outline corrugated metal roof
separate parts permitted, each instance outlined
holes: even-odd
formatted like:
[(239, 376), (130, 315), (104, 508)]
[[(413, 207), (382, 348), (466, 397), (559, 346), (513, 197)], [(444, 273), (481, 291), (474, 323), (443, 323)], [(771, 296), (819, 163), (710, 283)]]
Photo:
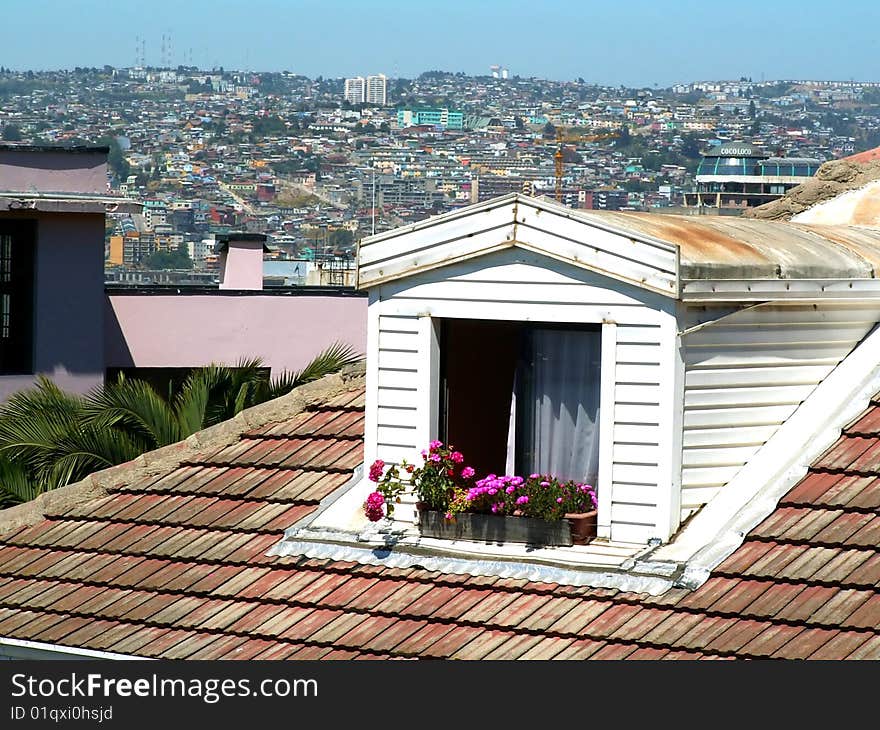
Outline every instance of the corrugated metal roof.
[(810, 225), (729, 217), (694, 217), (674, 215), (624, 212), (584, 211), (579, 214), (588, 222), (661, 240), (678, 246), (680, 251), (680, 275), (682, 279), (870, 279), (880, 277), (880, 227)]

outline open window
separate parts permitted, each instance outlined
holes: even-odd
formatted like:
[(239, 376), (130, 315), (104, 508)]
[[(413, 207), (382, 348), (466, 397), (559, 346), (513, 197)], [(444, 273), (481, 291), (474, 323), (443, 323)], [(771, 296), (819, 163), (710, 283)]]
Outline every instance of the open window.
[(35, 243), (35, 224), (31, 221), (15, 221), (5, 220), (0, 222), (0, 374), (27, 374), (33, 371), (34, 269)]
[(537, 472), (596, 485), (598, 480), (601, 334), (600, 326), (589, 326), (454, 319), (446, 319), (441, 327), (440, 438), (463, 452), (478, 474), (501, 473), (526, 475)]

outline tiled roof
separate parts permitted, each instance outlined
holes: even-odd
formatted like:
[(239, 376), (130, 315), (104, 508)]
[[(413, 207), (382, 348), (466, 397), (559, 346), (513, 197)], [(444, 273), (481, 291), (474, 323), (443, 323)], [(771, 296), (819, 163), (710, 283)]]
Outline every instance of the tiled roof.
[(318, 501), (348, 480), (362, 458), (363, 392), (351, 390), (314, 409), (244, 435), (236, 444), (204, 453), (163, 476), (110, 489), (109, 495), (48, 516), (43, 522), (0, 536), (0, 636), (152, 657), (198, 659), (448, 657), (458, 658), (657, 659), (752, 657), (807, 658), (880, 658), (880, 405), (875, 403), (840, 439), (698, 590), (675, 589), (656, 597), (617, 591), (290, 557), (266, 557), (287, 526), (316, 508)]

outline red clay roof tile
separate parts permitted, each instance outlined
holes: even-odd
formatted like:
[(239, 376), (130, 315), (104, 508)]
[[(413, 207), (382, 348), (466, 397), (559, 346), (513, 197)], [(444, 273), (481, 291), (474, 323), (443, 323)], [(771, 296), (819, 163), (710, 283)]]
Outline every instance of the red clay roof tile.
[(265, 555), (289, 526), (314, 509), (317, 502), (351, 479), (351, 469), (363, 460), (363, 392), (354, 390), (333, 399), (332, 403), (254, 431), (234, 444), (203, 455), (164, 474), (112, 486), (110, 495), (63, 510), (51, 519), (0, 536), (0, 635), (44, 639), (105, 650), (174, 658), (325, 658), (442, 657), (504, 659), (584, 658), (677, 659), (749, 657), (878, 658), (880, 625), (880, 517), (880, 406), (872, 405), (699, 589), (673, 589), (660, 596), (505, 579)]

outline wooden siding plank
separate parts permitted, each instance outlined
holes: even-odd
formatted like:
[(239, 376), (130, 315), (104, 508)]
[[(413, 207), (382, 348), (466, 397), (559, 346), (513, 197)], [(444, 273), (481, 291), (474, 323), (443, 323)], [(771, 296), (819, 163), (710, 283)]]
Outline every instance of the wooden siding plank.
[(685, 448), (707, 446), (760, 446), (770, 438), (777, 429), (777, 425), (773, 424), (765, 426), (741, 427), (724, 427), (701, 429), (685, 429), (683, 433), (683, 444)]
[(620, 463), (614, 462), (612, 467), (613, 479), (614, 482), (623, 482), (641, 484), (656, 484), (658, 476), (657, 464), (646, 465), (638, 464)]
[(639, 525), (617, 522), (613, 525), (611, 539), (617, 542), (625, 542), (641, 544), (646, 544), (650, 538), (654, 537), (656, 533), (656, 528), (652, 525)]
[(358, 252), (359, 269), (365, 270), (383, 262), (393, 264), (402, 271), (414, 268), (412, 261), (433, 261), (448, 258), (450, 249), (458, 252), (477, 251), (487, 245), (487, 241), (495, 242), (512, 240), (514, 236), (514, 204), (509, 204), (457, 220), (444, 222), (377, 241), (366, 240), (361, 242)]
[(683, 467), (733, 466), (745, 464), (759, 449), (760, 445), (748, 446), (703, 448), (690, 448), (684, 450), (682, 461)]
[(628, 306), (599, 303), (563, 304), (542, 303), (532, 304), (516, 301), (500, 301), (493, 298), (491, 289), (485, 288), (480, 293), (481, 298), (464, 301), (433, 299), (416, 299), (400, 296), (387, 301), (386, 308), (389, 312), (406, 315), (472, 319), (478, 311), (481, 318), (508, 321), (522, 321), (599, 324), (606, 320), (621, 324), (651, 324), (657, 321), (658, 313), (643, 306)]
[(399, 370), (394, 370), (379, 368), (377, 374), (379, 388), (406, 388), (414, 390), (418, 387), (418, 379), (419, 375), (417, 371), (413, 369)]
[(836, 362), (824, 362), (816, 365), (796, 365), (762, 366), (742, 368), (702, 369), (689, 369), (685, 375), (685, 389), (695, 387), (748, 387), (816, 384), (822, 380), (834, 369)]
[(752, 426), (780, 424), (786, 420), (797, 407), (797, 405), (781, 405), (777, 406), (752, 406), (736, 408), (700, 409), (684, 409), (684, 428), (696, 428), (742, 426)]
[(659, 363), (661, 358), (661, 349), (659, 345), (649, 344), (627, 345), (617, 344), (617, 361), (621, 363), (633, 363), (646, 364)]
[(621, 363), (617, 363), (616, 368), (616, 382), (619, 384), (648, 384), (659, 385), (662, 376), (662, 372), (658, 362), (645, 365), (641, 365)]
[(417, 431), (416, 427), (386, 426), (381, 424), (377, 426), (377, 438), (379, 443), (387, 445), (400, 446), (415, 449), (419, 444), (417, 437)]
[(616, 424), (624, 423), (637, 424), (659, 424), (660, 420), (660, 405), (631, 404), (625, 404), (615, 403), (614, 408), (614, 420)]
[(819, 342), (781, 345), (773, 344), (762, 346), (749, 345), (745, 343), (706, 347), (688, 347), (685, 354), (685, 362), (687, 367), (714, 367), (719, 368), (769, 366), (812, 365), (830, 364), (836, 365), (858, 342), (847, 340), (839, 342)]
[(600, 251), (612, 257), (625, 259), (634, 263), (640, 263), (643, 267), (674, 275), (676, 271), (676, 251), (674, 246), (661, 244), (653, 244), (633, 239), (623, 235), (591, 226), (583, 220), (563, 217), (557, 214), (549, 215), (545, 212), (527, 205), (521, 205), (519, 209), (517, 239), (523, 241), (536, 242), (538, 236), (546, 236), (556, 240), (546, 244), (558, 250), (565, 250), (566, 244), (576, 250), (589, 249)]
[(801, 402), (814, 390), (815, 384), (793, 385), (784, 387), (726, 388), (689, 389), (685, 394), (685, 407), (715, 407), (734, 406), (744, 403), (750, 403), (754, 405), (784, 405)]
[(418, 345), (418, 338), (415, 333), (393, 332), (380, 329), (379, 336), (379, 346), (380, 350), (398, 350), (416, 352)]
[(642, 385), (628, 384), (616, 384), (613, 390), (615, 403), (636, 403), (659, 404), (661, 396), (661, 390), (658, 384), (646, 384)]
[(645, 307), (644, 303), (638, 299), (625, 293), (601, 287), (600, 282), (595, 285), (581, 283), (551, 284), (498, 281), (486, 282), (445, 280), (424, 282), (408, 280), (383, 286), (383, 295), (403, 298), (463, 301), (489, 298), (497, 301), (569, 304), (599, 303), (609, 305)]
[(614, 482), (613, 486), (614, 502), (619, 503), (639, 504), (648, 505), (656, 505), (660, 495), (656, 485), (629, 484), (621, 482)]
[(399, 408), (414, 408), (418, 406), (417, 393), (417, 389), (412, 389), (383, 387), (378, 389), (378, 402), (380, 407)]
[(812, 344), (820, 342), (856, 342), (862, 339), (873, 323), (864, 322), (816, 323), (780, 323), (775, 326), (733, 325), (721, 324), (710, 326), (686, 336), (687, 347), (725, 346), (734, 345), (739, 346)]
[(384, 404), (380, 401), (377, 420), (378, 425), (389, 426), (401, 426), (415, 428), (418, 420), (418, 413), (416, 408), (402, 408), (390, 407)]
[(613, 503), (611, 508), (612, 514), (612, 530), (615, 523), (622, 523), (648, 525), (654, 527), (656, 516), (656, 510), (655, 505), (625, 504)]
[(742, 467), (742, 465), (719, 467), (709, 467), (703, 468), (699, 467), (682, 469), (682, 485), (684, 494), (684, 488), (692, 486), (716, 486), (726, 484)]
[(637, 424), (615, 423), (613, 426), (613, 438), (615, 443), (636, 443), (654, 446), (659, 445), (659, 424), (651, 424), (645, 425)]
[(613, 461), (619, 463), (642, 464), (650, 464), (655, 465), (659, 463), (660, 453), (659, 446), (655, 445), (637, 444), (626, 444), (614, 443), (612, 451), (613, 457)]

